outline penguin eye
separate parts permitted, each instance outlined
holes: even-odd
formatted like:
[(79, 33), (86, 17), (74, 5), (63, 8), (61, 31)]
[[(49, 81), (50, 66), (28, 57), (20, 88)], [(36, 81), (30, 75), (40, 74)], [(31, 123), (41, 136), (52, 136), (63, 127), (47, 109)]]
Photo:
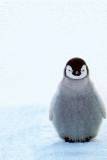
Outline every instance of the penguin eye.
[(86, 70), (86, 65), (83, 65), (81, 69), (81, 72), (86, 72), (87, 68)]
[(66, 68), (67, 71), (72, 72), (72, 70), (71, 66), (67, 65)]
[(80, 71), (84, 72), (86, 70), (83, 69)]

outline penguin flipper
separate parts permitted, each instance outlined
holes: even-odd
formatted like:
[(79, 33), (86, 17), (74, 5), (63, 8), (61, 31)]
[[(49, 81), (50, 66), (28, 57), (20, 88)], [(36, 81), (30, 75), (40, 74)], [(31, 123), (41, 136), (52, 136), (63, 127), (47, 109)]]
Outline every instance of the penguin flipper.
[(103, 102), (99, 97), (98, 101), (99, 99), (98, 103), (99, 101), (98, 107), (99, 105), (99, 109), (101, 113), (103, 118), (106, 119), (106, 110)]
[(53, 114), (51, 109), (49, 112), (49, 120), (52, 121), (53, 119)]
[(98, 94), (96, 94), (96, 105), (98, 106), (99, 110), (102, 115), (103, 118), (106, 119), (106, 111), (105, 106), (102, 100)]
[(106, 119), (106, 110), (103, 104), (101, 107), (101, 112), (104, 119)]
[(49, 120), (52, 121), (53, 119), (53, 109), (55, 105), (57, 95), (55, 94), (52, 100), (50, 105), (49, 116)]

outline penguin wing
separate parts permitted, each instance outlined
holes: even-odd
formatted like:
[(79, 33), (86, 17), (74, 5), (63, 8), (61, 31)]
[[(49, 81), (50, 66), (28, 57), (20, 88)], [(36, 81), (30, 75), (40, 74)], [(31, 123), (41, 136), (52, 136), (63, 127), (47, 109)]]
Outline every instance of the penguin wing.
[(53, 120), (53, 114), (55, 105), (56, 107), (56, 103), (58, 96), (58, 92), (56, 92), (51, 102), (49, 113), (49, 120), (53, 121), (51, 120)]
[(49, 113), (49, 120), (51, 120), (52, 122), (53, 118), (53, 109), (55, 104), (56, 98), (56, 94), (55, 94), (51, 102)]
[(53, 119), (53, 114), (51, 109), (50, 108), (49, 115), (49, 120), (52, 121)]
[(100, 106), (102, 115), (105, 120), (106, 118), (106, 111), (104, 105), (103, 104)]
[(100, 97), (97, 93), (96, 97), (99, 104), (98, 105), (103, 118), (106, 119), (106, 110), (104, 105), (101, 99), (100, 98)]

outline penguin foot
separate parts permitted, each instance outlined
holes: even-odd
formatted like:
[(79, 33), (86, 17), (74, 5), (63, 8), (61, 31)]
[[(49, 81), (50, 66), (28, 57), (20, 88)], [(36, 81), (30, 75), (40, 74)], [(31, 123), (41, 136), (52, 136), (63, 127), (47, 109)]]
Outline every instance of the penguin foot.
[(74, 143), (75, 143), (75, 140), (71, 137), (64, 137), (65, 142)]
[(82, 137), (78, 139), (74, 138), (70, 136), (69, 137), (65, 136), (67, 137), (64, 137), (65, 142), (73, 143), (80, 142), (82, 143), (92, 141), (90, 140), (94, 137), (91, 136), (87, 137)]

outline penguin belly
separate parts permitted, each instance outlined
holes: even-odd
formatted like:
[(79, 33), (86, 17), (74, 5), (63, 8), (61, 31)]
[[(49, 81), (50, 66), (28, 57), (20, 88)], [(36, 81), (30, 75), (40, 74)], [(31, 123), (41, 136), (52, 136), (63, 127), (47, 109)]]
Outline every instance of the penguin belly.
[(94, 137), (96, 136), (100, 126), (102, 120), (102, 116), (98, 109), (97, 110), (97, 105), (99, 105), (95, 97), (94, 93), (89, 93), (81, 95), (82, 94), (73, 93), (68, 95), (61, 92), (61, 93), (58, 94), (55, 100), (53, 108), (53, 123), (58, 133), (61, 138), (70, 137), (75, 141), (78, 140), (84, 139), (88, 137)]

